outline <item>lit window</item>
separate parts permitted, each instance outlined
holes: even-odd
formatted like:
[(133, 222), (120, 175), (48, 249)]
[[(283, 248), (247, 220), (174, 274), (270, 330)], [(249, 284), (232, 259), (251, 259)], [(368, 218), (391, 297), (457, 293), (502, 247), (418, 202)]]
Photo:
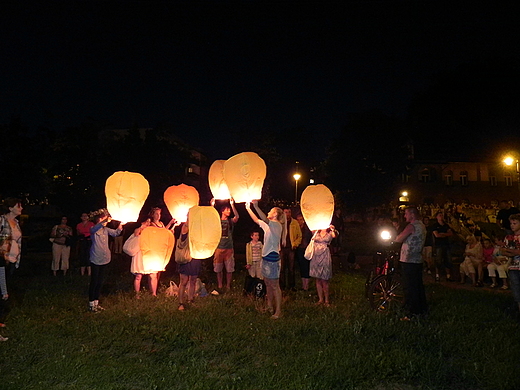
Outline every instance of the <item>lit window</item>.
[(445, 186), (452, 186), (453, 184), (453, 177), (451, 173), (444, 175)]
[(422, 170), (421, 173), (420, 181), (424, 183), (426, 183), (430, 181), (430, 173), (428, 169), (426, 168)]
[(513, 181), (511, 176), (507, 175), (504, 177), (506, 186), (511, 187), (513, 185)]
[(466, 171), (464, 171), (460, 173), (460, 181), (462, 186), (467, 186), (468, 184), (468, 176)]
[(496, 176), (491, 176), (489, 177), (490, 183), (491, 186), (496, 186), (498, 185)]

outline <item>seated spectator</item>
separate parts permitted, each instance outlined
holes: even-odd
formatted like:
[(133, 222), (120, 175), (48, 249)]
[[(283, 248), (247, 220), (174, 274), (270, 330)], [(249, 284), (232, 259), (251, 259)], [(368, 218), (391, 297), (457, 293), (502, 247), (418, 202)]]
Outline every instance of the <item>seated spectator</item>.
[[(483, 252), (482, 245), (477, 240), (474, 235), (469, 235), (466, 239), (467, 243), (466, 248), (464, 254), (465, 258), (460, 267), (461, 280), (461, 284), (464, 284), (466, 276), (470, 277), (472, 281), (472, 285), (475, 287), (479, 287), (483, 286), (482, 279), (483, 275), (482, 268), (483, 256)], [(479, 281), (477, 282), (476, 274), (476, 270), (480, 271), (479, 272)]]
[(507, 273), (509, 258), (500, 254), (500, 249), (504, 246), (504, 242), (498, 238), (496, 238), (493, 252), (493, 256), (492, 261), (487, 267), (489, 275), (492, 281), (491, 288), (497, 287), (496, 271), (499, 277), (502, 281), (502, 285), (501, 289), (507, 290), (509, 288), (507, 280)]

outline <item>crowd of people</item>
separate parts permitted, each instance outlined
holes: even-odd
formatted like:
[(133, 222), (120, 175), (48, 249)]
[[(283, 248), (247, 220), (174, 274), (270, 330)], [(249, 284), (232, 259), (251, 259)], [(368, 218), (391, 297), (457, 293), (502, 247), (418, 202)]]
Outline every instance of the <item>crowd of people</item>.
[[(266, 288), (266, 303), (272, 319), (282, 317), (282, 289), (296, 290), (296, 267), (298, 267), (303, 291), (310, 289), (310, 280), (314, 279), (318, 298), (317, 305), (330, 306), (329, 282), (332, 276), (332, 255), (339, 250), (337, 224), (344, 223), (340, 213), (336, 212), (331, 224), (327, 229), (310, 231), (300, 213), (294, 219), (290, 208), (273, 207), (266, 215), (260, 208), (257, 201), (245, 204), (245, 209), (258, 228), (250, 232), (251, 241), (246, 244), (246, 269), (250, 276), (264, 281)], [(378, 219), (378, 224), (387, 224), (395, 230), (394, 241), (402, 244), (400, 258), (405, 298), (406, 319), (426, 313), (428, 309), (423, 283), (423, 269), (434, 276), (437, 282), (444, 276), (448, 282), (454, 280), (451, 244), (454, 236), (462, 233), (450, 225), (454, 219), (460, 222), (460, 215), (438, 210), (433, 221), (417, 207), (408, 207), (402, 211), (401, 219)], [(188, 223), (181, 224), (174, 220), (165, 225), (161, 220), (161, 208), (154, 206), (139, 227), (135, 229), (121, 247), (132, 259), (129, 271), (135, 276), (133, 286), (138, 299), (145, 275), (149, 283), (149, 291), (153, 296), (157, 295), (159, 275), (165, 270), (175, 249), (174, 257), (180, 276), (178, 309), (184, 311), (194, 301), (197, 282), (203, 267), (203, 260), (191, 258), (188, 242)], [(488, 238), (469, 218), (464, 221), (466, 245), (460, 265), (460, 282), (465, 284), (468, 277), (476, 288), (484, 284), (486, 275), (491, 281), (490, 288), (511, 289), (516, 302), (520, 305), (520, 211), (505, 201), (500, 203), (497, 219), (501, 234)], [(106, 208), (90, 213), (83, 213), (75, 230), (69, 226), (67, 217), (63, 216), (51, 230), (52, 254), (51, 269), (54, 276), (60, 271), (65, 275), (68, 271), (73, 237), (77, 245), (77, 255), (82, 275), (90, 275), (88, 309), (93, 312), (104, 310), (99, 303), (101, 288), (112, 253), (109, 237), (122, 237), (123, 225), (109, 226), (111, 219)], [(18, 219), (23, 209), (20, 199), (8, 198), (3, 203), (3, 212), (0, 218), (0, 234), (1, 252), (5, 260), (0, 266), (0, 293), (4, 301), (8, 299), (6, 275), (18, 267), (20, 260), (22, 235)], [(221, 238), (212, 260), (217, 282), (216, 294), (231, 289), (235, 267), (233, 232), (240, 215), (231, 199), (229, 204), (220, 206)], [(163, 232), (165, 244), (159, 248), (161, 261), (148, 262), (140, 244), (143, 232), (152, 227)], [(178, 235), (174, 249), (175, 228), (180, 225)], [(4, 319), (3, 304), (0, 308), (0, 321)], [(6, 326), (0, 322), (0, 328)]]

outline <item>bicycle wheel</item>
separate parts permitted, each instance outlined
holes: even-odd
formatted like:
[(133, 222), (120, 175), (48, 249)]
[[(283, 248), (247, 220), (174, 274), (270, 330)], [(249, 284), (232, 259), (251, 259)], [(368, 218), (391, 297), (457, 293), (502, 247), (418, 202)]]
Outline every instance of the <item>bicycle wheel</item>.
[(392, 311), (402, 307), (404, 296), (401, 281), (399, 275), (394, 274), (392, 275), (383, 275), (376, 278), (370, 285), (368, 295), (369, 303), (373, 309), (379, 312), (383, 312)]

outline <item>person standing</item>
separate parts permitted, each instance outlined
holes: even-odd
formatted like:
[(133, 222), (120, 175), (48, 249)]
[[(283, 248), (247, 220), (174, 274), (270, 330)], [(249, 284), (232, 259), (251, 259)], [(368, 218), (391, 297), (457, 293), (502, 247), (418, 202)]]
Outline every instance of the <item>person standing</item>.
[(436, 215), (437, 222), (433, 225), (432, 230), (434, 238), (435, 258), (435, 272), (436, 270), (435, 280), (439, 282), (440, 278), (439, 271), (441, 267), (444, 267), (446, 274), (446, 280), (451, 282), (452, 259), (451, 254), (450, 239), (453, 235), (453, 232), (451, 228), (445, 221), (443, 212), (439, 211)]
[(395, 242), (402, 243), (399, 261), (401, 265), (403, 290), (404, 294), (404, 307), (406, 315), (402, 320), (408, 321), (414, 316), (425, 314), (428, 309), (422, 275), (423, 261), (422, 254), (426, 233), (426, 229), (420, 218), (417, 208), (413, 207), (409, 207), (405, 209), (404, 217), (408, 224), (400, 234), (396, 237)]
[(330, 225), (328, 229), (323, 229), (319, 230), (313, 235), (312, 239), (314, 247), (312, 258), (310, 260), (310, 276), (316, 278), (316, 287), (318, 295), (318, 300), (317, 304), (322, 304), (325, 306), (329, 306), (329, 281), (332, 276), (332, 260), (329, 246), (332, 240), (337, 236), (337, 232), (334, 226)]
[(116, 230), (106, 227), (107, 223), (111, 220), (105, 210), (101, 210), (94, 217), (94, 221), (95, 225), (90, 229), (92, 244), (90, 251), (90, 260), (92, 269), (89, 290), (89, 310), (92, 312), (97, 312), (104, 309), (99, 304), (99, 297), (107, 266), (111, 260), (111, 253), (109, 247), (109, 235), (115, 237), (121, 234), (122, 230), (121, 222)]
[(310, 277), (310, 262), (304, 257), (305, 251), (310, 242), (312, 238), (312, 233), (305, 222), (303, 217), (300, 213), (296, 218), (299, 224), (302, 235), (302, 239), (296, 251), (296, 255), (297, 261), (299, 265), (300, 275), (302, 282), (302, 287), (304, 291), (308, 291), (309, 287)]
[(257, 231), (253, 231), (251, 234), (251, 241), (246, 244), (246, 268), (248, 272), (251, 277), (256, 278), (263, 279), (261, 271), (262, 250), (263, 246), (262, 242), (260, 240), (260, 233)]
[[(14, 198), (6, 198), (2, 205), (2, 214), (0, 217), (0, 289), (1, 296), (0, 307), (0, 328), (5, 327), (5, 302), (9, 297), (8, 293), (6, 275), (10, 271), (6, 270), (7, 266), (19, 267), (21, 250), (22, 234), (17, 217), (18, 219), (23, 209), (20, 199)], [(0, 336), (0, 341), (7, 341), (9, 338)], [(15, 272), (12, 267), (10, 273)]]
[(513, 206), (506, 200), (502, 200), (499, 204), (500, 209), (497, 215), (497, 224), (500, 228), (504, 230), (506, 234), (511, 235), (513, 234), (509, 218), (512, 215), (520, 213), (520, 210)]
[(63, 271), (63, 275), (65, 276), (69, 267), (69, 261), (71, 249), (71, 242), (73, 234), (73, 231), (71, 227), (67, 225), (68, 220), (67, 216), (63, 216), (59, 225), (55, 225), (52, 229), (51, 234), (51, 238), (53, 243), (52, 248), (52, 254), (53, 256), (51, 268), (54, 276), (57, 276), (57, 271), (59, 270)]
[(294, 291), (295, 289), (295, 253), (302, 240), (302, 233), (298, 222), (294, 219), (292, 217), (291, 209), (285, 207), (284, 212), (287, 222), (287, 233), (284, 246), (282, 246), (281, 257), (281, 263), (280, 286), (282, 289), (287, 288)]
[(78, 240), (78, 253), (80, 269), (80, 272), (82, 276), (86, 274), (89, 275), (91, 274), (90, 260), (89, 258), (90, 248), (92, 243), (90, 235), (90, 230), (95, 224), (91, 221), (90, 221), (87, 213), (82, 213), (81, 218), (81, 222), (77, 224), (76, 229)]
[(11, 274), (14, 272), (14, 268), (19, 268), (21, 256), (22, 238), (22, 234), (18, 219), (17, 218), (21, 215), (23, 208), (20, 199), (12, 198), (6, 198), (3, 204), (3, 215), (0, 216), (0, 234), (4, 235), (8, 242), (8, 246), (5, 252), (4, 257), (10, 271), (7, 272)]
[[(235, 265), (233, 239), (233, 229), (239, 218), (239, 215), (235, 207), (233, 199), (230, 199), (230, 206), (226, 205), (222, 206), (220, 210), (222, 234), (221, 239), (215, 252), (213, 261), (214, 265), (214, 271), (217, 275), (217, 282), (219, 290), (223, 288), (223, 275), (224, 267), (226, 270), (226, 286), (229, 291), (231, 289), (232, 275), (235, 269)], [(213, 207), (216, 201), (212, 199), (211, 204)], [(233, 211), (233, 216), (231, 219), (231, 211)]]
[(282, 294), (279, 283), (280, 271), (280, 250), (285, 241), (286, 236), (285, 225), (285, 215), (280, 207), (273, 207), (266, 216), (258, 206), (258, 202), (253, 200), (253, 205), (260, 218), (251, 210), (251, 205), (248, 201), (245, 206), (247, 211), (254, 222), (260, 226), (264, 232), (264, 245), (262, 251), (262, 274), (266, 284), (268, 308), (274, 312), (271, 318), (276, 319), (280, 318), (282, 314)]
[[(140, 298), (141, 283), (143, 275), (148, 275), (149, 281), (149, 288), (153, 297), (157, 295), (158, 284), (160, 273), (164, 271), (169, 259), (164, 258), (164, 263), (153, 258), (153, 261), (146, 261), (143, 257), (139, 246), (138, 249), (132, 256), (131, 269), (131, 273), (135, 276), (134, 281), (134, 288), (137, 298)], [(173, 218), (166, 227), (161, 220), (161, 209), (158, 207), (153, 207), (150, 211), (147, 219), (139, 228), (135, 229), (133, 236), (129, 237), (139, 243), (139, 237), (144, 229), (151, 227), (166, 229), (172, 234), (171, 238), (173, 241), (173, 233), (170, 229), (176, 226), (175, 223), (176, 222)]]
[(511, 258), (508, 265), (508, 273), (510, 286), (514, 299), (520, 311), (520, 213), (518, 214), (514, 214), (509, 217), (510, 225), (513, 234), (507, 235), (505, 239), (505, 247), (500, 248), (500, 254)]

